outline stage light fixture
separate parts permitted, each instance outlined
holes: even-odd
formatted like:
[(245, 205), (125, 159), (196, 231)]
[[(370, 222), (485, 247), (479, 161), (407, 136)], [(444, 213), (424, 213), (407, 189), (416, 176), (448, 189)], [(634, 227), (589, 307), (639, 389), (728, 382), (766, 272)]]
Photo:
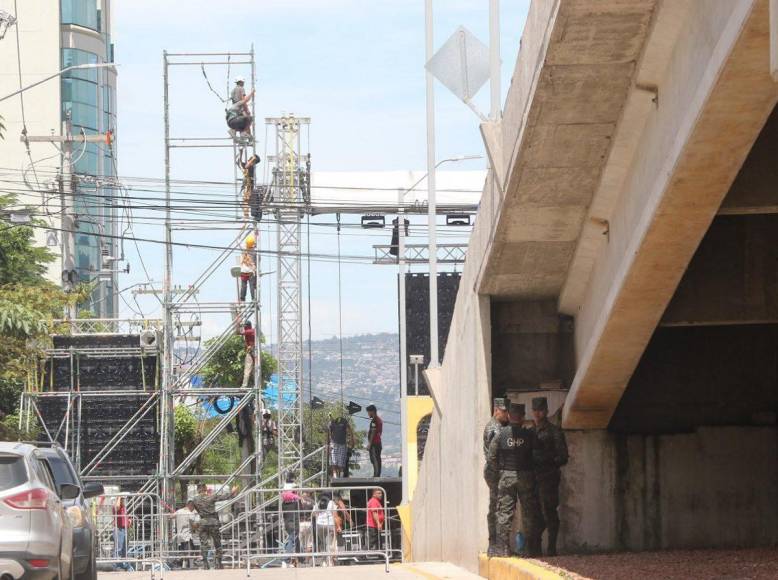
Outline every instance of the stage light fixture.
[(446, 226), (469, 226), (471, 223), (471, 218), (470, 214), (464, 213), (454, 213), (446, 215)]
[(369, 214), (361, 216), (361, 224), (362, 228), (369, 229), (383, 229), (385, 226), (385, 216), (376, 214)]

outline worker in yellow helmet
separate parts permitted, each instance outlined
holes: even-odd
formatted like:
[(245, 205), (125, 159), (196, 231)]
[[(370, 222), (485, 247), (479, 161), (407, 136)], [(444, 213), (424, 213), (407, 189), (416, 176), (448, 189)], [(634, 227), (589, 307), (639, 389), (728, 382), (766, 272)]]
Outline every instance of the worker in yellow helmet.
[(245, 239), (245, 250), (242, 252), (240, 266), (240, 289), (239, 298), (240, 302), (244, 302), (246, 298), (248, 288), (250, 291), (252, 301), (256, 300), (257, 279), (256, 272), (256, 263), (253, 255), (256, 244), (255, 236), (251, 234)]

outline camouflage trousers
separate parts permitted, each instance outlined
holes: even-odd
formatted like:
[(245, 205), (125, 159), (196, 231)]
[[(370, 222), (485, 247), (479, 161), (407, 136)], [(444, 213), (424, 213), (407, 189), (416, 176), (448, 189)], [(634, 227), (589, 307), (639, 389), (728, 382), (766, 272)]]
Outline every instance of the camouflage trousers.
[(511, 531), (517, 500), (520, 502), (522, 511), (522, 527), (529, 545), (532, 545), (542, 532), (544, 525), (537, 493), (535, 477), (533, 471), (501, 471), (498, 484), (497, 519), (497, 547), (513, 551), (514, 544), (511, 540)]
[(487, 517), (488, 531), (488, 539), (490, 547), (494, 544), (497, 536), (496, 531), (497, 519), (496, 521), (497, 511), (499, 473), (499, 472), (486, 466), (484, 469), (484, 479), (489, 489), (489, 500)]
[(203, 558), (203, 564), (204, 568), (208, 568), (208, 558), (207, 560), (210, 539), (213, 543), (215, 554), (215, 563), (217, 568), (221, 568), (221, 564), (223, 552), (220, 535), (219, 527), (219, 523), (209, 523), (203, 524), (201, 523), (198, 530), (201, 554)]
[(559, 489), (561, 477), (561, 473), (559, 469), (555, 469), (550, 471), (536, 473), (539, 501), (545, 523), (544, 528), (549, 530), (549, 538), (555, 539), (558, 533), (560, 522), (557, 509), (559, 505)]

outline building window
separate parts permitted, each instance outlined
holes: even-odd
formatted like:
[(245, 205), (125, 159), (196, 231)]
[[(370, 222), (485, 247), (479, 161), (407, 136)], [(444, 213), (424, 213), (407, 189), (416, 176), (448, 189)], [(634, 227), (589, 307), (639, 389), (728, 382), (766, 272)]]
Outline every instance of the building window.
[(98, 8), (98, 0), (61, 0), (61, 20), (62, 24), (73, 24), (97, 31), (101, 31), (100, 12)]
[[(69, 112), (74, 133), (79, 132), (83, 129), (86, 134), (97, 134), (100, 130), (101, 112), (98, 105), (99, 99), (98, 70), (94, 69), (86, 69), (67, 72), (63, 74), (62, 83), (62, 116), (64, 120)], [(97, 55), (83, 50), (66, 48), (62, 50), (62, 68), (82, 64), (93, 64), (98, 62)], [(93, 144), (88, 144), (81, 157), (76, 163), (76, 172), (97, 175), (97, 147)]]

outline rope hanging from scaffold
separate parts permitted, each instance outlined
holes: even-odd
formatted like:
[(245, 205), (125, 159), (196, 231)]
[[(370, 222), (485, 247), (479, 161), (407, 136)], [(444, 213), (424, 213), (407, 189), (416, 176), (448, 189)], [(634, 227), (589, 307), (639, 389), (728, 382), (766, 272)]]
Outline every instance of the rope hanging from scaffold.
[(208, 76), (205, 69), (205, 63), (201, 63), (201, 70), (204, 77), (206, 83), (208, 87), (211, 91), (222, 103), (226, 103), (229, 99), (229, 97), (223, 99), (220, 94), (215, 90), (211, 84)]

